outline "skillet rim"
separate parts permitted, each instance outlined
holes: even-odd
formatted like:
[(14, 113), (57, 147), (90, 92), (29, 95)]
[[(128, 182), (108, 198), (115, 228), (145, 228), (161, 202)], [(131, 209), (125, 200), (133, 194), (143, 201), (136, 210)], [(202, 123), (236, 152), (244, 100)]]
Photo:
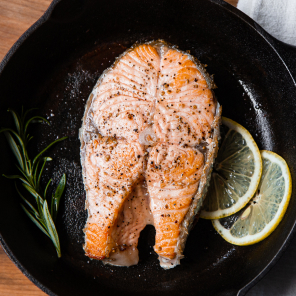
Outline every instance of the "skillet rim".
[[(290, 76), (296, 89), (296, 81), (287, 63), (277, 49), (286, 44), (278, 40), (265, 31), (261, 26), (248, 16), (230, 4), (222, 0), (206, 0), (219, 6), (238, 17), (243, 22), (247, 24), (258, 34), (262, 37), (273, 50), (282, 62)], [(42, 26), (45, 22), (49, 20), (50, 16), (57, 4), (64, 0), (53, 0), (45, 12), (30, 28), (25, 31), (9, 50), (0, 63), (0, 75), (14, 54), (28, 37), (37, 29)], [(250, 281), (234, 294), (238, 296), (243, 296), (265, 276), (272, 268), (276, 264), (287, 248), (296, 232), (296, 218), (288, 235), (278, 251), (266, 266)], [(11, 260), (27, 278), (43, 291), (49, 295), (58, 296), (47, 287), (33, 277), (18, 260), (8, 246), (0, 233), (0, 243), (4, 251)], [(296, 46), (295, 48), (295, 54), (296, 52)]]
[[(27, 29), (13, 45), (9, 50), (0, 63), (0, 76), (3, 71), (5, 67), (13, 55), (19, 48), (28, 37), (37, 29), (48, 20), (51, 14), (55, 7), (61, 0), (53, 0), (47, 9), (44, 13), (32, 26)], [(0, 243), (4, 251), (9, 258), (24, 275), (33, 283), (45, 293), (51, 296), (59, 296), (54, 293), (47, 287), (33, 277), (27, 270), (18, 260), (8, 246), (2, 236), (0, 231)]]

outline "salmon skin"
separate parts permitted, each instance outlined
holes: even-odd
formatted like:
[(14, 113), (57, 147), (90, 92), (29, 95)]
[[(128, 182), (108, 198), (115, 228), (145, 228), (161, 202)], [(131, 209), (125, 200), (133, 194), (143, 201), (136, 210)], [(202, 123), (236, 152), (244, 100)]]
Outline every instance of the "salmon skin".
[(208, 187), (213, 164), (217, 154), (220, 122), (222, 110), (213, 93), (214, 83), (198, 60), (189, 54), (169, 45), (161, 40), (135, 45), (120, 56), (113, 65), (101, 75), (88, 99), (80, 133), (81, 147), (81, 158), (86, 196), (86, 206), (88, 216), (84, 231), (85, 235), (84, 251), (87, 256), (113, 265), (128, 266), (137, 264), (139, 259), (137, 246), (140, 233), (148, 223), (155, 226), (156, 233), (154, 250), (159, 256), (160, 265), (166, 269), (174, 267), (180, 263), (188, 234), (195, 218), (200, 209)]

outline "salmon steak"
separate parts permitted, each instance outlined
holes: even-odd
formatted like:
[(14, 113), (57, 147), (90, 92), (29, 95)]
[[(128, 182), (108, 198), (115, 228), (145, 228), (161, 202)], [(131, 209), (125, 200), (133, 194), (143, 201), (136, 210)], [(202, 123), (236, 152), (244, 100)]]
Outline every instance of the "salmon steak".
[(86, 256), (117, 266), (129, 266), (137, 264), (139, 260), (137, 245), (141, 231), (149, 224), (154, 225), (156, 233), (154, 250), (159, 256), (160, 265), (167, 270), (180, 264), (188, 235), (201, 208), (208, 186), (214, 161), (217, 155), (221, 109), (213, 93), (214, 83), (200, 62), (188, 53), (169, 45), (161, 40), (135, 45), (120, 56), (111, 67), (105, 70), (97, 82), (87, 102), (80, 135), (81, 145), (81, 160), (86, 197), (86, 206), (88, 216), (84, 230), (85, 234), (84, 248)]

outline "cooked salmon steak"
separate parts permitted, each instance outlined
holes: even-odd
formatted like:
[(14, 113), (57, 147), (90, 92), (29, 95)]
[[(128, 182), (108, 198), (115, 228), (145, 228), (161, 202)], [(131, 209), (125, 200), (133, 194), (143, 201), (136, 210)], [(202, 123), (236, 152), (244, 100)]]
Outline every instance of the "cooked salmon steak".
[(88, 100), (80, 132), (81, 146), (81, 158), (86, 196), (87, 221), (85, 227), (85, 240), (84, 249), (87, 256), (113, 265), (126, 266), (137, 264), (139, 259), (137, 246), (140, 233), (148, 223), (154, 226), (156, 231), (154, 251), (159, 255), (160, 265), (164, 268), (172, 268), (180, 263), (188, 234), (195, 218), (201, 207), (208, 185), (213, 163), (217, 153), (221, 108), (215, 98), (212, 89), (214, 85), (211, 78), (197, 60), (189, 54), (168, 45), (162, 41), (155, 41), (136, 45), (121, 55), (110, 69), (105, 70), (95, 86)]

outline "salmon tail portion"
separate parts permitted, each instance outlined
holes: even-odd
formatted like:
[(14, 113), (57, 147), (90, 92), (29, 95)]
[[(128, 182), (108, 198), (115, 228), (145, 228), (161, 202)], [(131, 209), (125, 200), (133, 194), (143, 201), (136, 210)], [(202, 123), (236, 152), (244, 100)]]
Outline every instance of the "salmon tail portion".
[[(150, 192), (154, 195), (152, 210), (156, 232), (156, 239), (154, 249), (157, 254), (162, 257), (168, 259), (175, 259), (177, 255), (177, 250), (178, 240), (181, 230), (181, 224), (191, 204), (193, 195), (197, 192), (198, 183), (193, 183), (186, 188), (173, 190), (171, 189), (161, 189), (161, 195), (159, 195), (159, 189), (154, 188), (150, 188)], [(161, 199), (162, 195), (166, 198)]]
[(184, 219), (192, 202), (193, 197), (197, 190), (199, 181), (201, 176), (204, 164), (204, 156), (199, 150), (189, 147), (184, 147), (173, 144), (163, 143), (155, 146), (150, 153), (146, 175), (149, 193), (151, 200), (151, 209), (154, 220), (154, 224), (156, 231), (156, 241), (154, 249), (159, 256), (168, 259), (175, 259), (177, 255), (177, 246), (181, 230), (180, 226)]
[(133, 187), (137, 180), (142, 178), (144, 152), (138, 143), (127, 143), (123, 140), (101, 136), (94, 139), (85, 145), (85, 164), (84, 171), (85, 185), (87, 194), (86, 207), (88, 211), (88, 217), (85, 229), (85, 242), (84, 249), (88, 257), (101, 260), (109, 257), (111, 252), (117, 249), (118, 245), (112, 236), (113, 229), (117, 226), (118, 217), (122, 210), (125, 201), (132, 191)]

